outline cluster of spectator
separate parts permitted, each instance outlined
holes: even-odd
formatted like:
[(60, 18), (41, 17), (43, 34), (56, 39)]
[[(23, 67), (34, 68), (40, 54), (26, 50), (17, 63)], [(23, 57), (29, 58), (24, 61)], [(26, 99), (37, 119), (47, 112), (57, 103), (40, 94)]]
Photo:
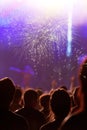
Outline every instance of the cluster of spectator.
[[(79, 86), (77, 87), (73, 86), (71, 90), (72, 91), (68, 90), (66, 86), (61, 86), (55, 89), (55, 88), (46, 93), (41, 90), (38, 89), (38, 90), (31, 88), (24, 90), (19, 86), (16, 86), (11, 78), (7, 77), (0, 79), (0, 130), (87, 130), (87, 110), (86, 112), (87, 106), (87, 59), (85, 59), (79, 68), (78, 79), (79, 77)], [(72, 85), (74, 80), (72, 78)]]

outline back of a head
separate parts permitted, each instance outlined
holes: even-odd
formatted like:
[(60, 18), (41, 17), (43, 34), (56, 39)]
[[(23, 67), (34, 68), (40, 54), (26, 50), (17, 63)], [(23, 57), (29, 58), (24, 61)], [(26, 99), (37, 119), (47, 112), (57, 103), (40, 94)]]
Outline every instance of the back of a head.
[(24, 102), (26, 107), (34, 107), (37, 103), (38, 96), (37, 92), (33, 89), (29, 89), (25, 92), (24, 97)]
[(58, 116), (62, 118), (66, 117), (70, 110), (71, 104), (70, 96), (69, 95), (66, 91), (62, 89), (58, 89), (57, 91), (56, 89), (52, 95), (51, 100), (51, 106), (52, 110), (56, 116), (57, 118)]
[(17, 100), (21, 99), (22, 95), (22, 89), (19, 87), (17, 87), (15, 91), (14, 97), (15, 99), (13, 100)]
[(10, 104), (13, 99), (13, 98), (15, 91), (15, 86), (13, 82), (10, 78), (6, 77), (4, 79), (3, 77), (0, 81), (0, 108), (4, 108), (4, 110), (6, 106), (6, 108), (9, 107)]
[(36, 91), (38, 93), (38, 97), (39, 97), (43, 94), (43, 90), (41, 88), (37, 88)]
[(65, 89), (63, 90), (67, 91), (67, 87), (64, 85), (60, 86), (60, 89)]
[(49, 107), (50, 97), (50, 95), (48, 94), (43, 94), (40, 96), (40, 100), (41, 106), (45, 107)]

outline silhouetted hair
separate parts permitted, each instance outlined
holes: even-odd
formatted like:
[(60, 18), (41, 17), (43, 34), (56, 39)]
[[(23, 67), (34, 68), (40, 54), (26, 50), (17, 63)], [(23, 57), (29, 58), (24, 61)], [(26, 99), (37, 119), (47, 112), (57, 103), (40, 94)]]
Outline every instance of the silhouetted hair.
[(2, 107), (8, 107), (10, 104), (13, 98), (15, 91), (15, 86), (13, 82), (10, 78), (6, 77), (4, 79), (3, 77), (0, 81), (0, 107), (4, 106)]
[(64, 85), (63, 85), (59, 87), (61, 88), (59, 89), (63, 89), (67, 91), (67, 87)]
[(51, 106), (52, 110), (56, 116), (59, 116), (64, 117), (69, 113), (71, 105), (71, 102), (69, 94), (64, 90), (62, 89), (58, 89), (57, 91), (56, 89), (52, 95), (51, 100)]
[(50, 95), (48, 94), (42, 94), (40, 97), (40, 102), (43, 107), (45, 107), (49, 105), (50, 97)]
[(37, 88), (36, 91), (38, 93), (38, 97), (39, 97), (43, 94), (43, 90), (39, 88)]
[(24, 97), (24, 102), (26, 107), (27, 105), (31, 107), (36, 103), (37, 103), (38, 95), (36, 91), (32, 89), (29, 89), (25, 92)]
[(17, 99), (21, 98), (22, 94), (22, 92), (21, 88), (17, 87), (19, 88), (16, 88), (15, 93), (15, 95), (14, 95), (16, 99)]

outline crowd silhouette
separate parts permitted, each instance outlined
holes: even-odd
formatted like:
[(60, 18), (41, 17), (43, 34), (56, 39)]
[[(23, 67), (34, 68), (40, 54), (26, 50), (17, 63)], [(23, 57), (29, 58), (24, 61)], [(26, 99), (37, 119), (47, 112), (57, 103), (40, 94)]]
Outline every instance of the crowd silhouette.
[(72, 76), (71, 82), (71, 86), (69, 90), (68, 90), (66, 85), (62, 85), (55, 88), (55, 87), (51, 89), (51, 90), (47, 92), (43, 91), (40, 89), (28, 88), (24, 90), (21, 86), (15, 84), (11, 78), (7, 77), (0, 79), (0, 130), (87, 130), (87, 58), (85, 58), (85, 59), (81, 65), (79, 66), (79, 70), (77, 74), (78, 76), (79, 81), (78, 86), (75, 86), (74, 83), (75, 78), (73, 77)]

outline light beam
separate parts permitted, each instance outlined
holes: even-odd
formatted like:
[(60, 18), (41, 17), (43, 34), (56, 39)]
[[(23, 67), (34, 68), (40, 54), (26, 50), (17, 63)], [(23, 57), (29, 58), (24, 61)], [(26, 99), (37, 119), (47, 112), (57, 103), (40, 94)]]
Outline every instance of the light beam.
[(68, 20), (68, 26), (67, 39), (67, 50), (66, 55), (69, 56), (71, 55), (72, 49), (72, 20), (73, 10), (74, 0), (71, 0), (69, 6)]

